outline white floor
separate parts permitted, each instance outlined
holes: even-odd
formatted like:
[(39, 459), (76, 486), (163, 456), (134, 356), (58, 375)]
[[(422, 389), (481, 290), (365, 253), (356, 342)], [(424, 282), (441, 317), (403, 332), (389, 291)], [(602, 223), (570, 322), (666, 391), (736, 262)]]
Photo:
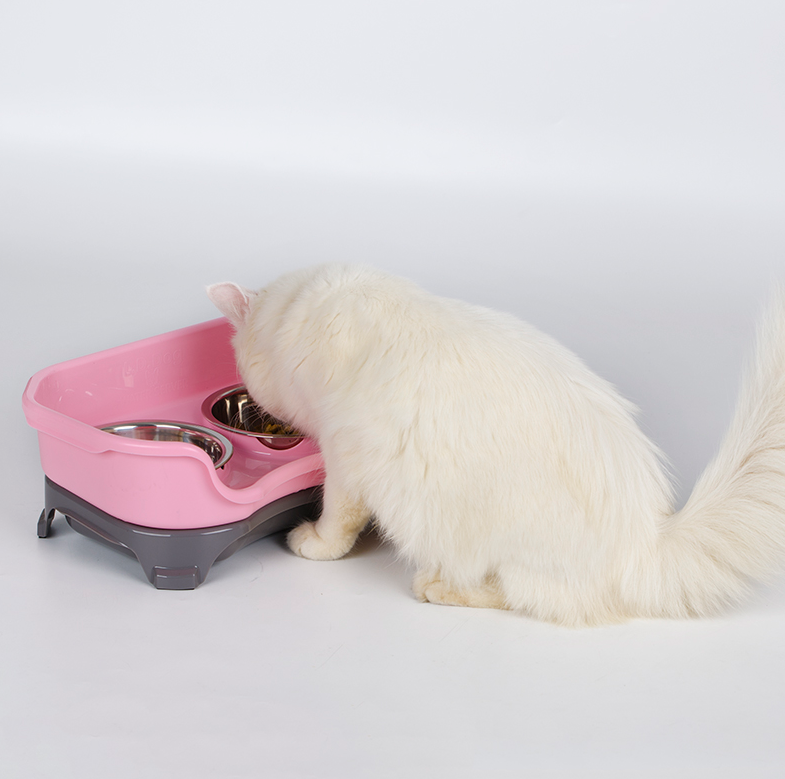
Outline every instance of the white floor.
[(215, 566), (202, 587), (190, 592), (155, 591), (135, 562), (78, 535), (58, 517), (51, 538), (35, 537), (44, 490), (35, 432), (25, 424), (20, 399), (28, 377), (50, 364), (216, 317), (203, 285), (227, 279), (259, 287), (285, 269), (328, 260), (364, 261), (412, 278), (435, 292), (513, 312), (562, 340), (641, 408), (641, 425), (669, 456), (682, 503), (727, 427), (758, 312), (775, 280), (785, 282), (782, 3), (618, 3), (398, 3), (184, 4), (169, 0), (133, 8), (75, 0), (59, 5), (18, 4), (0, 30), (0, 222), (3, 434), (0, 457), (0, 774), (3, 779), (78, 779), (455, 777), (773, 779), (785, 776), (785, 577), (757, 586), (744, 604), (713, 620), (642, 622), (582, 631), (560, 629), (506, 613), (422, 605), (409, 594), (411, 571), (371, 534), (344, 560), (322, 564), (298, 559), (277, 539), (262, 540)]

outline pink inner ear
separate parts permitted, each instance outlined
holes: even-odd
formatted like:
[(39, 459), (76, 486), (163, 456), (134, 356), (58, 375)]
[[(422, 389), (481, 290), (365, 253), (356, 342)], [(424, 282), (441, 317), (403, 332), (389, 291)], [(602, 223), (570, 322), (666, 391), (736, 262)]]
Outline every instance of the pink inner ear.
[(244, 289), (238, 285), (230, 282), (225, 282), (212, 285), (207, 288), (207, 294), (222, 314), (237, 327), (243, 324), (248, 316), (250, 308), (250, 302), (255, 293)]

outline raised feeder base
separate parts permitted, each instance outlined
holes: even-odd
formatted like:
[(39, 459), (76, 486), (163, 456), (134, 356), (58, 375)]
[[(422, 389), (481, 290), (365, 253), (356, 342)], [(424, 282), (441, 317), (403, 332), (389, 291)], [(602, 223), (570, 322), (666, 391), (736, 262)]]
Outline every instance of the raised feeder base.
[(47, 477), (45, 481), (45, 507), (38, 521), (38, 537), (44, 538), (48, 536), (56, 512), (61, 513), (72, 528), (80, 533), (137, 559), (149, 581), (158, 589), (179, 590), (194, 589), (203, 582), (213, 563), (226, 558), (253, 541), (292, 527), (301, 522), (315, 517), (321, 500), (321, 487), (302, 490), (266, 505), (244, 520), (206, 528), (168, 530), (132, 524), (115, 518), (54, 483)]

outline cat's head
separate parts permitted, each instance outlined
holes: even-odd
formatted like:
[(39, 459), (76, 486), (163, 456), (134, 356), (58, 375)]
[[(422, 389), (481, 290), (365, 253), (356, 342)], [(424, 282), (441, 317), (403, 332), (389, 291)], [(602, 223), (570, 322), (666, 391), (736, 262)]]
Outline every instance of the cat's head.
[(286, 337), (287, 328), (284, 321), (290, 297), (286, 285), (279, 281), (262, 290), (254, 291), (232, 282), (217, 283), (207, 287), (207, 294), (217, 308), (230, 322), (235, 332), (232, 341), (238, 372), (251, 397), (267, 411), (279, 418), (292, 423), (305, 432), (311, 432), (306, 410), (308, 406), (292, 379), (294, 367), (301, 359), (297, 356), (298, 352)]
[(207, 287), (208, 297), (231, 324), (235, 332), (232, 341), (238, 371), (244, 384), (255, 401), (271, 413), (283, 417), (282, 409), (276, 407), (276, 392), (271, 379), (276, 374), (270, 365), (270, 358), (259, 335), (257, 304), (259, 300), (259, 293), (232, 282), (222, 282)]
[[(232, 341), (239, 373), (252, 395), (259, 403), (259, 399), (248, 384), (250, 378), (253, 382), (251, 367), (254, 361), (253, 356), (254, 352), (259, 352), (259, 348), (254, 343), (256, 339), (254, 333), (255, 306), (260, 294), (232, 282), (222, 282), (210, 286), (206, 289), (209, 298), (230, 323), (235, 331)], [(259, 354), (257, 361), (262, 358)]]

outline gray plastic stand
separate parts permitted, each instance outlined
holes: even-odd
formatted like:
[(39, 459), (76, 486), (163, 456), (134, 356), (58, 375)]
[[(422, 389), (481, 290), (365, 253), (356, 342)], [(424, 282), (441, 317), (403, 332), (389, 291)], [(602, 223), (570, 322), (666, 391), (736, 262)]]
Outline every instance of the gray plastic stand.
[(158, 589), (181, 590), (194, 589), (203, 582), (213, 563), (226, 558), (252, 542), (315, 517), (321, 498), (321, 488), (317, 487), (291, 494), (263, 507), (244, 520), (207, 528), (168, 530), (132, 524), (113, 517), (54, 483), (47, 477), (45, 481), (45, 507), (38, 521), (38, 537), (44, 538), (48, 536), (56, 512), (63, 514), (71, 527), (79, 533), (136, 558), (141, 565), (149, 581)]

